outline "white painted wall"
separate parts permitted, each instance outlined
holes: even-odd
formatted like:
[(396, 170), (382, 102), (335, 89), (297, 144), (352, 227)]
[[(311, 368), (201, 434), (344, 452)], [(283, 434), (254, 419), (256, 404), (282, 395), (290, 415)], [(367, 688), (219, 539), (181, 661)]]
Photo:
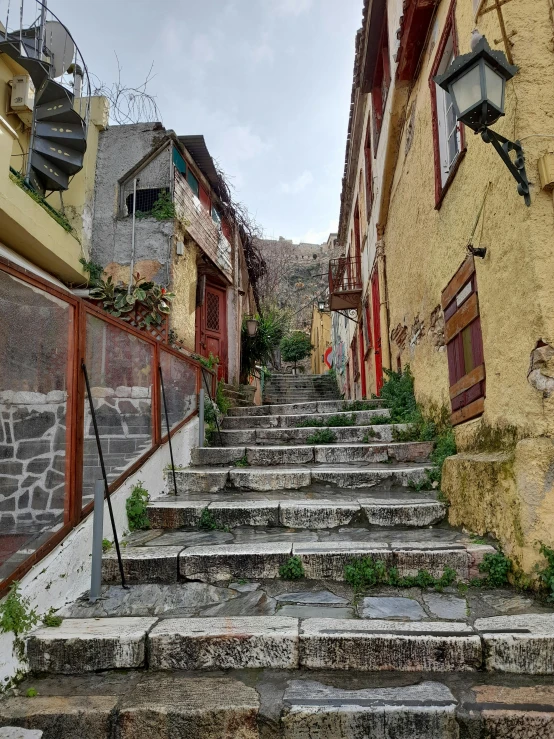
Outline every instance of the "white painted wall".
[[(53, 608), (58, 609), (74, 601), (90, 588), (90, 572), (93, 517), (91, 513), (55, 549), (36, 565), (21, 580), (21, 595), (30, 598), (31, 605), (41, 616)], [(111, 497), (118, 537), (128, 530), (128, 524), (125, 503), (133, 487), (140, 480), (148, 491), (152, 500), (158, 498), (165, 493), (168, 484), (164, 470), (170, 463), (169, 445), (167, 443), (156, 451), (136, 473), (127, 479)], [(172, 437), (175, 465), (190, 466), (191, 449), (198, 446), (198, 418), (196, 417)], [(13, 634), (0, 634), (0, 691), (19, 671), (26, 672), (26, 665), (18, 660), (13, 653)], [(104, 508), (104, 538), (114, 541), (106, 502)]]

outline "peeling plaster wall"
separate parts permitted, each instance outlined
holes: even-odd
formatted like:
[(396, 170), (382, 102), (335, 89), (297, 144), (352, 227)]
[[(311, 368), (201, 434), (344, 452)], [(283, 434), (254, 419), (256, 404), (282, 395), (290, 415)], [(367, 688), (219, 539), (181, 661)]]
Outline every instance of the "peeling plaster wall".
[[(466, 130), (467, 153), (439, 209), (435, 209), (433, 141), (429, 77), (451, 0), (442, 1), (408, 106), (412, 116), (403, 133), (385, 236), (392, 354), (413, 369), (417, 399), (422, 403), (449, 404), (448, 363), (441, 337), (443, 319), (437, 311), (442, 291), (466, 257), (466, 246), (487, 189), (491, 183), (473, 244), (487, 247), (486, 259), (475, 259), (487, 381), (484, 417), (455, 427), (459, 450), (475, 457), (472, 473), (467, 459), (459, 458), (446, 478), (452, 521), (478, 530), (494, 532), (509, 551), (515, 551), (526, 571), (537, 558), (536, 535), (554, 546), (554, 457), (541, 448), (554, 436), (554, 397), (548, 394), (549, 361), (532, 354), (539, 343), (554, 346), (554, 212), (551, 193), (540, 191), (537, 158), (554, 149), (554, 60), (548, 4), (527, 0), (505, 4), (502, 9), (508, 32), (516, 30), (512, 52), (520, 73), (507, 85), (506, 115), (494, 128), (511, 140), (522, 139), (533, 204), (528, 209), (517, 192), (515, 181), (492, 147)], [(473, 3), (458, 0), (454, 14), (461, 53), (467, 53), (474, 24)], [(479, 453), (507, 453), (515, 455), (508, 472), (510, 493), (495, 478), (494, 464), (478, 458)], [(500, 37), (496, 12), (481, 17), (477, 29), (491, 41)], [(507, 525), (505, 508), (514, 505), (521, 527)], [(523, 458), (533, 475), (524, 474)]]
[(178, 336), (191, 351), (195, 350), (197, 268), (197, 255), (199, 250), (194, 241), (180, 232), (175, 236), (175, 243), (180, 240), (184, 242), (184, 256), (178, 256), (173, 245), (172, 276), (172, 289), (175, 294), (175, 298), (172, 302), (172, 308), (170, 316), (170, 327), (176, 331)]
[[(22, 596), (30, 598), (32, 605), (42, 617), (50, 608), (58, 609), (71, 602), (90, 588), (90, 556), (92, 548), (92, 528), (93, 518), (91, 514), (65, 538), (63, 542), (37, 564), (20, 582)], [(133, 475), (111, 496), (116, 525), (119, 538), (128, 527), (125, 503), (133, 487), (140, 479), (153, 500), (164, 494), (166, 483), (162, 472), (170, 463), (169, 446), (165, 444)], [(26, 665), (13, 656), (13, 635), (9, 633), (0, 634), (0, 690), (20, 670), (26, 672)], [(198, 445), (198, 421), (196, 417), (171, 438), (177, 464), (190, 465), (190, 450)], [(109, 516), (106, 503), (104, 509), (104, 538), (113, 541)]]

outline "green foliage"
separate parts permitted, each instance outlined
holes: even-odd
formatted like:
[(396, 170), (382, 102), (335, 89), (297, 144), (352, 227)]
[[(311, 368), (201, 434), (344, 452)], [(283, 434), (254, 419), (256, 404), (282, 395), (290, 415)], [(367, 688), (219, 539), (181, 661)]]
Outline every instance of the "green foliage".
[(220, 380), (217, 385), (216, 398), (216, 403), (220, 411), (223, 415), (227, 415), (229, 410), (231, 407), (231, 401), (225, 396), (224, 391), (224, 384), (222, 380)]
[(288, 329), (290, 322), (290, 311), (273, 308), (265, 310), (263, 315), (254, 316), (258, 321), (258, 329), (256, 334), (253, 338), (248, 334), (246, 317), (244, 318), (241, 331), (241, 375), (244, 380), (255, 371), (256, 365), (265, 365), (270, 363), (273, 357), (273, 353), (280, 344)]
[(371, 428), (368, 428), (362, 439), (362, 443), (366, 444), (370, 443), (370, 439), (378, 437), (380, 435)]
[(372, 426), (375, 425), (388, 425), (394, 423), (388, 416), (380, 415), (376, 415), (371, 417), (367, 423)]
[(229, 528), (218, 523), (217, 521), (207, 506), (202, 511), (198, 523), (198, 527), (200, 530), (211, 531), (219, 530), (222, 531), (229, 531)]
[(344, 567), (345, 579), (354, 589), (358, 593), (377, 585), (386, 585), (403, 588), (417, 587), (424, 588), (433, 588), (440, 590), (456, 582), (457, 574), (453, 569), (447, 567), (438, 579), (425, 570), (421, 570), (414, 576), (400, 576), (396, 567), (388, 568), (383, 560), (374, 560), (371, 556), (358, 559), (353, 560)]
[(43, 616), (42, 621), (45, 627), (49, 627), (56, 628), (60, 626), (63, 621), (63, 617), (55, 615), (56, 611), (53, 607)]
[(336, 434), (326, 427), (325, 429), (317, 430), (309, 436), (308, 436), (306, 440), (306, 444), (310, 445), (329, 444), (333, 443), (337, 440)]
[(336, 371), (334, 367), (331, 367), (326, 374), (329, 377), (336, 381), (337, 377), (336, 375)]
[(391, 410), (391, 423), (410, 423), (419, 420), (420, 414), (416, 402), (414, 391), (414, 379), (408, 364), (402, 372), (395, 372), (391, 370), (384, 369), (387, 379), (382, 388), (380, 397)]
[(491, 588), (507, 586), (508, 582), (508, 576), (512, 570), (513, 564), (509, 558), (501, 552), (485, 554), (483, 560), (479, 565), (479, 572), (487, 576), (484, 578), (474, 578), (470, 581), (470, 585), (474, 587), (487, 587)]
[(67, 217), (52, 207), (45, 198), (41, 194), (37, 192), (26, 182), (24, 177), (11, 168), (10, 169), (10, 179), (20, 187), (36, 202), (65, 230), (70, 233), (74, 230)]
[(295, 580), (302, 579), (305, 575), (301, 558), (297, 556), (291, 556), (288, 561), (279, 568), (279, 574), (282, 579), (287, 580)]
[(88, 273), (89, 277), (89, 281), (88, 282), (89, 286), (96, 286), (101, 280), (103, 273), (103, 267), (99, 264), (92, 261), (87, 261), (82, 257), (78, 260), (82, 266), (84, 271)]
[(151, 214), (158, 221), (174, 219), (176, 215), (175, 208), (170, 192), (164, 189), (159, 195), (152, 207)]
[(129, 315), (139, 304), (148, 308), (148, 312), (139, 323), (139, 327), (143, 328), (153, 325), (161, 325), (165, 315), (170, 314), (170, 303), (176, 295), (151, 281), (142, 280), (139, 273), (135, 273), (133, 285), (129, 293), (128, 286), (122, 282), (115, 283), (110, 275), (106, 280), (99, 279), (94, 287), (90, 292), (90, 297), (96, 300), (102, 301), (103, 308), (109, 313), (124, 320), (131, 320)]
[(191, 354), (192, 358), (198, 361), (202, 365), (208, 369), (213, 369), (220, 361), (218, 356), (214, 356), (211, 351), (208, 358), (201, 355), (195, 354)]
[(148, 491), (144, 488), (142, 482), (139, 481), (133, 488), (130, 496), (126, 502), (126, 509), (130, 531), (149, 529), (150, 523), (147, 514), (147, 506), (149, 499)]
[(376, 406), (367, 401), (361, 400), (354, 400), (352, 401), (345, 401), (343, 404), (343, 411), (359, 411), (374, 410)]
[(15, 581), (9, 587), (8, 594), (4, 601), (0, 604), (0, 633), (12, 632), (17, 637), (27, 632), (38, 623), (39, 618), (36, 610), (30, 608), (30, 599), (21, 595), (19, 582)]
[(310, 355), (313, 348), (310, 337), (301, 331), (295, 331), (284, 336), (280, 343), (281, 357), (284, 362), (294, 362), (295, 366), (297, 362), (301, 361)]
[(38, 691), (34, 688), (30, 687), (32, 688), (28, 688), (26, 692), (26, 697), (31, 698), (35, 697), (38, 695)]
[(324, 420), (319, 419), (315, 418), (313, 419), (308, 419), (304, 421), (297, 423), (296, 428), (322, 428), (327, 426)]
[(243, 468), (245, 467), (249, 467), (250, 465), (247, 459), (247, 455), (245, 454), (244, 456), (234, 462), (234, 466), (237, 467)]
[(542, 568), (536, 567), (540, 582), (543, 584), (544, 589), (548, 591), (548, 601), (554, 601), (554, 550), (541, 542), (540, 545), (540, 552), (546, 560), (546, 565)]
[(108, 539), (103, 539), (102, 542), (102, 552), (106, 552), (110, 551), (113, 545)]
[(329, 417), (328, 419), (324, 420), (316, 418), (312, 419), (308, 418), (308, 419), (297, 424), (296, 428), (315, 427), (319, 428), (342, 427), (348, 427), (356, 425), (356, 416), (353, 412), (350, 416), (351, 417), (340, 414), (336, 414)]

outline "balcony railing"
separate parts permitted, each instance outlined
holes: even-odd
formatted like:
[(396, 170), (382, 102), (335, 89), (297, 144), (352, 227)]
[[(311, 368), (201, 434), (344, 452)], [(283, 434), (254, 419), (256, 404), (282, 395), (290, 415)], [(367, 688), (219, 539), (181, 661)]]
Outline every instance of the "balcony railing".
[(329, 266), (329, 280), (330, 308), (332, 311), (353, 309), (357, 307), (360, 301), (362, 290), (361, 261), (360, 257), (340, 257), (330, 260)]

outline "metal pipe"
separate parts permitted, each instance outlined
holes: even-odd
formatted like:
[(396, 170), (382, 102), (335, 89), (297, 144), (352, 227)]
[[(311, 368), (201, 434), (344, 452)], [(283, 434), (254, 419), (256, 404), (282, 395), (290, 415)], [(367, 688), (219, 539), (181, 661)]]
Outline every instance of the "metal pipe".
[(123, 588), (127, 589), (118, 539), (116, 526), (113, 512), (103, 454), (97, 422), (86, 365), (83, 360), (81, 367), (84, 375), (86, 388), (97, 446), (100, 463), (104, 484), (105, 496), (108, 506), (114, 540), (118, 561), (122, 585)]
[(204, 415), (205, 403), (205, 392), (202, 387), (199, 392), (199, 408), (198, 412), (199, 418), (199, 446), (201, 449), (204, 445), (205, 431)]
[(92, 552), (91, 583), (89, 597), (89, 601), (93, 603), (97, 601), (101, 594), (102, 576), (102, 556), (103, 526), (104, 486), (104, 481), (100, 479), (95, 482), (94, 495), (93, 528), (92, 541)]
[(44, 38), (46, 17), (47, 5), (47, 0), (42, 0), (41, 7), (41, 12), (39, 30), (39, 40), (38, 57), (41, 62), (43, 58), (44, 43), (45, 39)]
[(174, 490), (175, 495), (178, 495), (174, 461), (171, 437), (171, 431), (167, 406), (162, 370), (160, 365), (158, 365), (162, 395), (168, 435), (168, 440), (170, 453), (172, 476), (173, 476)]
[(135, 256), (135, 235), (136, 213), (136, 196), (137, 178), (134, 178), (133, 183), (133, 201), (132, 224), (132, 237), (131, 252), (130, 275), (128, 291), (130, 295), (132, 287), (134, 266)]

